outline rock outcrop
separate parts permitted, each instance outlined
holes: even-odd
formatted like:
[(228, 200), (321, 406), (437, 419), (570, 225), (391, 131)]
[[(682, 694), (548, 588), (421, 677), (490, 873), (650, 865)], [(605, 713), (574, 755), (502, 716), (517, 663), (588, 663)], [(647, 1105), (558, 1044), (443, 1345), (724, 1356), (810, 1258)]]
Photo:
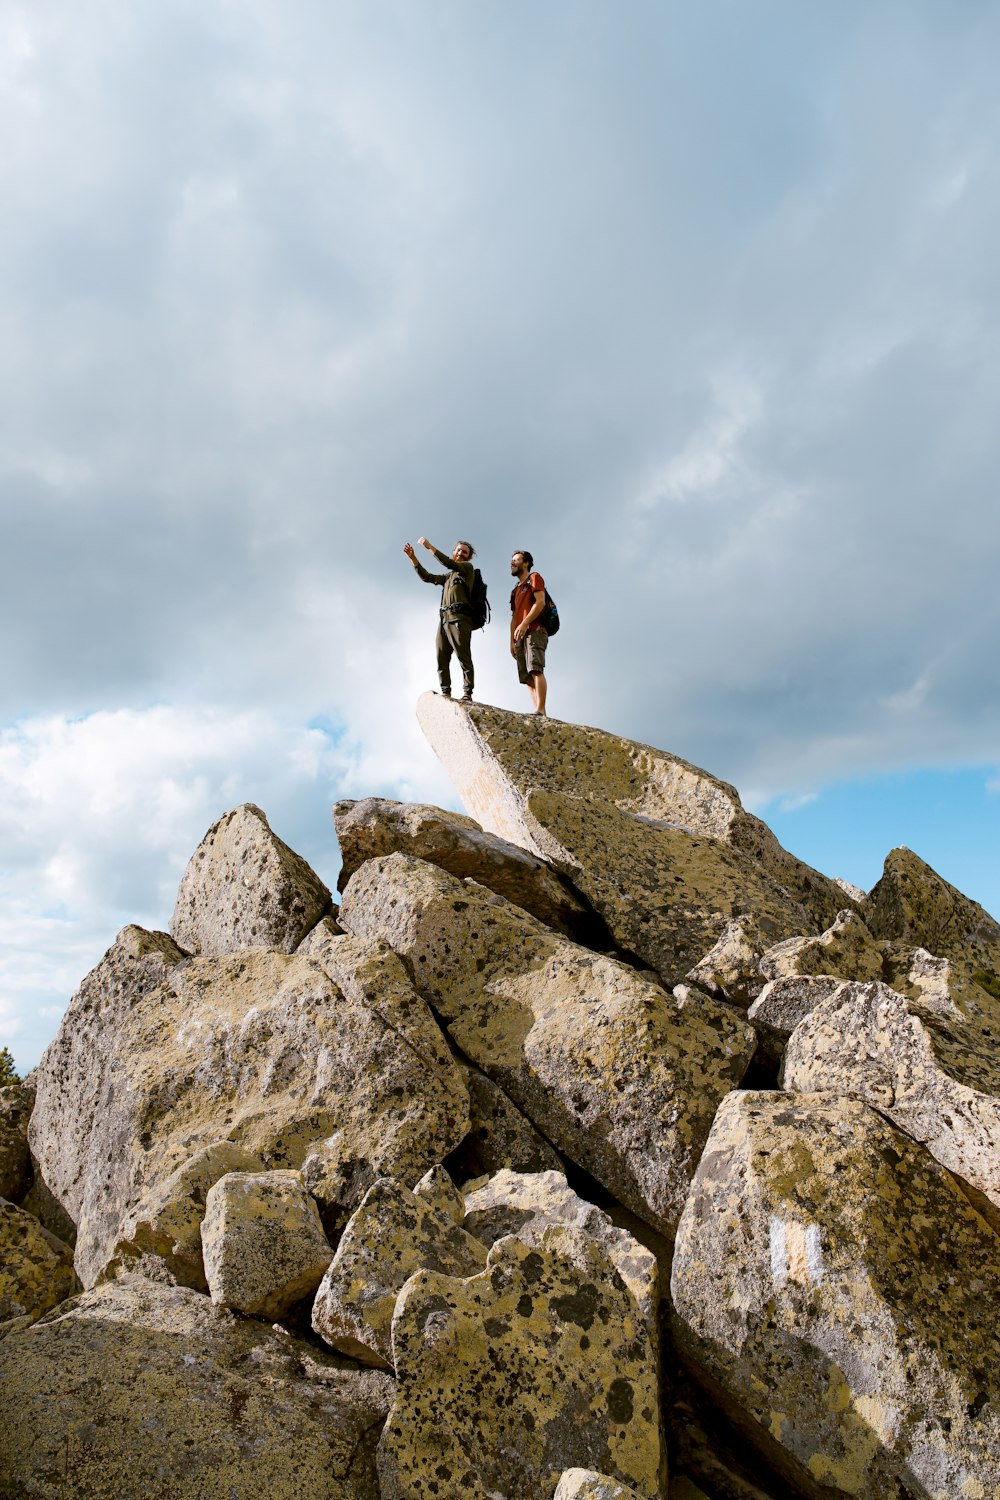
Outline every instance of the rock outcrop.
[(419, 715), (473, 816), (375, 799), (338, 804), (343, 906), (248, 804), (215, 823), (185, 873), (171, 936), (127, 927), (75, 996), (29, 1088), (0, 1090), (0, 1500), (216, 1500), (899, 1500), (1000, 1500), (1000, 926), (906, 850), (894, 850), (870, 896), (813, 872), (785, 851), (726, 784), (669, 754), (597, 731), (424, 697)]

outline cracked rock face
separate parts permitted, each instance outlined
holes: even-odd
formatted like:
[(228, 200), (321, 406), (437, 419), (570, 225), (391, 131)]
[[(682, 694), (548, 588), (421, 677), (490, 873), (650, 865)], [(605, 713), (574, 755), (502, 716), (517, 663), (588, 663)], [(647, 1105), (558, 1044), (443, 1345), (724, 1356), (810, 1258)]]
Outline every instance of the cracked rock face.
[(207, 1500), (378, 1500), (374, 1448), (392, 1397), (392, 1382), (379, 1372), (357, 1370), (283, 1332), (223, 1310), (192, 1290), (157, 1285), (138, 1276), (127, 1276), (67, 1302), (25, 1332), (11, 1333), (0, 1342), (0, 1493), (49, 1500), (89, 1500), (108, 1494), (119, 1500), (149, 1500), (153, 1496), (193, 1496)]
[(929, 1153), (857, 1099), (733, 1092), (721, 1106), (678, 1231), (672, 1280), (675, 1341), (730, 1418), (808, 1500), (828, 1500), (829, 1495), (995, 1496), (1000, 1435), (1000, 1349), (995, 1334), (1000, 1278), (996, 1237)]
[(380, 1444), (379, 1469), (383, 1500), (464, 1500), (501, 1494), (508, 1500), (530, 1500), (553, 1493), (565, 1468), (589, 1468), (623, 1482), (648, 1500), (659, 1495), (662, 1469), (655, 1357), (637, 1303), (601, 1248), (574, 1230), (551, 1229), (542, 1246), (534, 1249), (509, 1236), (493, 1247), (484, 1273), (462, 1281), (422, 1271), (403, 1288), (392, 1323), (398, 1382), (397, 1397)]
[(262, 809), (247, 803), (228, 813), (212, 826), (191, 858), (180, 885), (170, 930), (176, 941), (189, 952), (207, 955), (222, 955), (253, 947), (264, 947), (290, 954), (331, 905), (330, 892), (306, 862), (273, 833)]
[(259, 1158), (268, 1169), (304, 1169), (310, 1190), (342, 1223), (376, 1176), (395, 1173), (414, 1181), (462, 1141), (469, 1129), (467, 1090), (437, 1026), (393, 953), (346, 937), (327, 939), (348, 975), (343, 990), (329, 974), (335, 957), (289, 956), (256, 948), (233, 956), (184, 958), (170, 938), (130, 928), (84, 982), (38, 1070), (38, 1095), (30, 1129), (32, 1148), (48, 1187), (78, 1227), (76, 1266), (83, 1283), (90, 1286), (112, 1257), (129, 1212), (199, 1150), (228, 1141)]
[(756, 1046), (752, 1030), (726, 1008), (709, 999), (680, 1008), (674, 998), (621, 963), (570, 944), (515, 907), (472, 882), (460, 882), (431, 865), (397, 854), (366, 863), (351, 879), (344, 894), (340, 920), (354, 932), (389, 942), (411, 967), (418, 988), (448, 1022), (449, 1033), (465, 1055), (489, 1074), (555, 1145), (599, 1179), (624, 1204), (666, 1236), (671, 1236), (719, 1099), (741, 1078)]
[(901, 1130), (926, 1145), (933, 1156), (974, 1190), (973, 1199), (996, 1229), (1000, 1229), (1000, 1098), (968, 1087), (950, 1076), (935, 1054), (931, 1033), (917, 1015), (910, 1014), (905, 998), (879, 982), (868, 984), (843, 984), (794, 1030), (785, 1052), (782, 1080), (785, 1089), (805, 1093), (825, 1091), (858, 1095), (891, 1119)]
[(340, 801), (334, 809), (334, 823), (344, 860), (338, 887), (342, 892), (350, 876), (365, 860), (399, 852), (431, 862), (459, 878), (471, 877), (574, 940), (585, 941), (595, 933), (596, 918), (567, 882), (538, 858), (508, 840), (484, 831), (473, 819), (429, 805), (409, 804), (369, 797), (361, 801)]

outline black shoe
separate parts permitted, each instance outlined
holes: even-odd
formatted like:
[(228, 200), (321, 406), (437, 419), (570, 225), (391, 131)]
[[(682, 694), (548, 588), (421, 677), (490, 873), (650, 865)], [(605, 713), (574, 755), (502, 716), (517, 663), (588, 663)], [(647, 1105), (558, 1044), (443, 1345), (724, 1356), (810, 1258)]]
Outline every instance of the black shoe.
[(460, 701), (461, 702), (466, 704), (470, 704), (473, 702), (473, 698), (471, 694), (464, 694)]
[(443, 698), (450, 699), (452, 695), (450, 690), (441, 690), (440, 694)]

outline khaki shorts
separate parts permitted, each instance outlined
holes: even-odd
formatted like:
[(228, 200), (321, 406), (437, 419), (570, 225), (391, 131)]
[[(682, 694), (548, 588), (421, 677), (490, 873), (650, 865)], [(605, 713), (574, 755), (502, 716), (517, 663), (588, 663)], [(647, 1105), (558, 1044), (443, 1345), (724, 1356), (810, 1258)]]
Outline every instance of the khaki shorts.
[(519, 680), (523, 684), (528, 684), (533, 676), (544, 671), (548, 634), (544, 629), (529, 630), (516, 645), (516, 658)]

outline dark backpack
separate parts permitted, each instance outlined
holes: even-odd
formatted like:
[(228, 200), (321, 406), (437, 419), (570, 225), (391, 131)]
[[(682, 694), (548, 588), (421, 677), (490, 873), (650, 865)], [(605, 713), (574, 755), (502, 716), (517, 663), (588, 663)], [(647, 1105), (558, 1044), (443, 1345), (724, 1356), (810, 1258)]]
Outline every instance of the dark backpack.
[(469, 596), (468, 612), (473, 630), (483, 628), (490, 618), (490, 608), (487, 597), (487, 586), (481, 574), (479, 568), (475, 568), (471, 590)]

